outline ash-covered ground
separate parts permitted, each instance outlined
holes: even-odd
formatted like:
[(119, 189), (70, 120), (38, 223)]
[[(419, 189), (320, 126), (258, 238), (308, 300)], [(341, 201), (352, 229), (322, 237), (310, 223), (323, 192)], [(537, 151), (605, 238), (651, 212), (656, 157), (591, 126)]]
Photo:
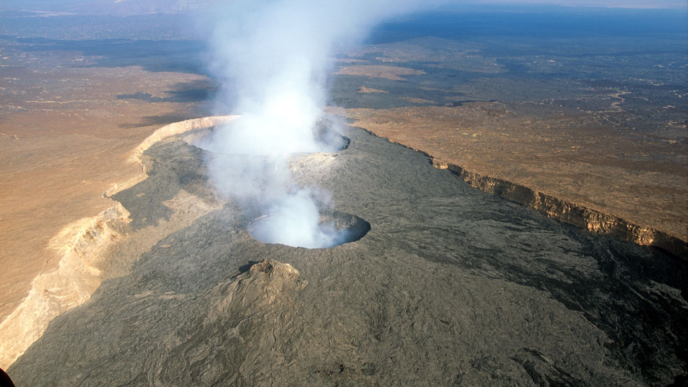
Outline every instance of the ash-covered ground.
[(258, 242), (246, 230), (259, 215), (230, 202), (220, 205), (211, 191), (203, 162), (204, 152), (176, 137), (149, 148), (149, 179), (114, 196), (131, 213), (126, 240), (113, 248), (101, 268), (106, 279), (87, 303), (56, 318), (42, 337), (8, 371), (19, 386), (174, 385), (288, 385), (359, 386), (363, 385), (602, 386), (668, 385), (686, 380), (688, 338), (687, 263), (650, 248), (574, 229), (518, 205), (472, 188), (448, 171), (435, 169), (426, 156), (354, 128), (349, 131), (350, 147), (338, 153), (305, 155), (290, 161), (294, 177), (302, 185), (317, 185), (332, 192), (335, 210), (360, 217), (372, 225), (368, 234), (358, 241), (326, 249), (305, 249)]

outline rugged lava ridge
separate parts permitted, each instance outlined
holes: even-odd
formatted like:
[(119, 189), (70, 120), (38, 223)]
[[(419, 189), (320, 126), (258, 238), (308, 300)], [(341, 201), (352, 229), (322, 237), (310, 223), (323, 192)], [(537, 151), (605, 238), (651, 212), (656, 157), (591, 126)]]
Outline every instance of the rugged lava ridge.
[[(688, 319), (686, 276), (688, 263), (648, 247), (567, 226), (517, 204), (477, 190), (450, 173), (434, 168), (426, 156), (357, 129), (350, 129), (351, 147), (340, 155), (310, 154), (289, 164), (303, 172), (294, 176), (298, 184), (315, 185), (330, 191), (337, 210), (368, 220), (374, 226), (365, 238), (329, 249), (301, 249), (258, 242), (246, 231), (259, 210), (247, 210), (233, 200), (218, 204), (209, 185), (204, 153), (176, 136), (156, 143), (144, 153), (149, 177), (114, 197), (129, 213), (131, 234), (118, 245), (98, 291), (86, 303), (54, 319), (44, 334), (8, 370), (18, 385), (41, 386), (160, 385), (314, 385), (562, 385), (629, 386), (668, 385), (683, 380), (688, 359), (685, 329)], [(178, 214), (189, 211), (195, 202), (202, 210), (179, 219)]]

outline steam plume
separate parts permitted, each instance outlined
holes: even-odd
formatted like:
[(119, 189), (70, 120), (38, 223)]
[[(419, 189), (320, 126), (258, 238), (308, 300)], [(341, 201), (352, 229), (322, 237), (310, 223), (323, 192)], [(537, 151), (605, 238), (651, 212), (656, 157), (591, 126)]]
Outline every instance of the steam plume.
[(332, 244), (336, 236), (318, 224), (320, 211), (329, 204), (316, 189), (305, 189), (294, 186), (287, 165), (287, 155), (299, 152), (332, 152), (333, 145), (315, 137), (314, 128), (327, 101), (326, 87), (332, 64), (330, 59), (334, 48), (340, 45), (352, 45), (362, 40), (373, 26), (386, 18), (409, 12), (428, 5), (428, 1), (385, 0), (237, 0), (226, 6), (218, 18), (212, 42), (215, 56), (212, 67), (217, 77), (227, 85), (220, 94), (217, 108), (243, 116), (226, 127), (215, 131), (211, 139), (201, 146), (222, 155), (208, 158), (208, 167), (219, 194), (259, 206), (274, 219), (274, 226), (264, 232), (274, 233), (274, 240), (286, 244), (308, 247), (323, 247)]

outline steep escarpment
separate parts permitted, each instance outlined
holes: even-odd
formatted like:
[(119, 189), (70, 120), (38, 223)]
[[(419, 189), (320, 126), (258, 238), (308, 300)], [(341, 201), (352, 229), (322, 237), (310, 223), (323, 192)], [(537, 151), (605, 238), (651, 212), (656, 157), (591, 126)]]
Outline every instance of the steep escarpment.
[(69, 225), (51, 240), (51, 248), (61, 251), (61, 258), (57, 269), (40, 275), (34, 279), (29, 295), (22, 302), (0, 325), (0, 368), (7, 368), (36, 340), (42, 335), (50, 322), (57, 316), (87, 301), (101, 282), (101, 272), (97, 267), (97, 262), (112, 246), (125, 238), (127, 234), (128, 212), (120, 204), (116, 205), (92, 218), (86, 218)]
[(424, 153), (433, 159), (433, 164), (440, 168), (450, 169), (471, 185), (484, 191), (499, 195), (562, 221), (590, 231), (615, 235), (642, 245), (657, 246), (678, 256), (687, 257), (688, 225), (688, 187), (685, 183), (686, 165), (685, 146), (674, 140), (659, 141), (653, 136), (635, 132), (630, 134), (584, 114), (562, 117), (558, 114), (535, 115), (516, 106), (500, 102), (470, 102), (456, 107), (436, 106), (383, 109), (348, 109), (344, 114), (354, 120), (353, 124), (391, 141)]
[[(65, 41), (44, 42), (62, 54), (55, 56), (53, 49), (37, 50), (34, 43), (16, 41), (6, 36), (1, 39), (4, 83), (0, 95), (0, 208), (0, 322), (7, 318), (21, 303), (28, 294), (36, 277), (43, 272), (56, 270), (62, 257), (47, 247), (51, 238), (74, 221), (95, 216), (114, 205), (100, 195), (114, 184), (124, 182), (141, 173), (138, 163), (127, 163), (127, 154), (157, 129), (166, 124), (197, 116), (196, 108), (201, 102), (186, 99), (156, 103), (129, 98), (142, 91), (145, 95), (162, 96), (183, 92), (188, 87), (201, 87), (208, 79), (204, 76), (189, 73), (153, 72), (137, 66), (115, 66), (97, 67), (96, 62), (101, 60), (77, 50), (63, 50), (59, 48)], [(62, 30), (64, 39), (72, 39), (69, 33)], [(18, 26), (33, 28), (18, 21)], [(84, 65), (75, 68), (75, 62)]]
[[(114, 201), (113, 206), (93, 217), (79, 220), (67, 226), (51, 239), (49, 246), (60, 258), (56, 269), (39, 274), (33, 281), (29, 294), (21, 303), (0, 325), (0, 368), (7, 368), (35, 341), (41, 336), (51, 321), (57, 316), (86, 302), (101, 283), (104, 277), (103, 268), (119, 267), (121, 273), (127, 272), (122, 261), (134, 261), (121, 251), (125, 247), (119, 246), (131, 235), (130, 214), (118, 201)], [(134, 242), (141, 248), (153, 244), (163, 237), (215, 208), (214, 205), (182, 190), (173, 197), (161, 204), (172, 213), (173, 221), (159, 224), (136, 237)], [(172, 136), (192, 130), (210, 127), (229, 120), (234, 117), (206, 117), (167, 125), (157, 130), (132, 151), (130, 161), (141, 165), (142, 173), (128, 182), (113, 185), (104, 195), (109, 197), (148, 178), (145, 166), (149, 161), (143, 159), (143, 153), (154, 144)], [(106, 275), (110, 278), (113, 274), (111, 269)], [(119, 262), (111, 262), (116, 258)]]
[(652, 246), (657, 247), (684, 259), (688, 259), (688, 245), (685, 241), (658, 230), (648, 227), (642, 227), (610, 214), (604, 213), (536, 191), (528, 187), (500, 179), (469, 172), (459, 166), (442, 162), (434, 159), (432, 164), (437, 168), (450, 170), (472, 186), (488, 193), (496, 195), (538, 211), (547, 216), (592, 232), (613, 235), (644, 246)]

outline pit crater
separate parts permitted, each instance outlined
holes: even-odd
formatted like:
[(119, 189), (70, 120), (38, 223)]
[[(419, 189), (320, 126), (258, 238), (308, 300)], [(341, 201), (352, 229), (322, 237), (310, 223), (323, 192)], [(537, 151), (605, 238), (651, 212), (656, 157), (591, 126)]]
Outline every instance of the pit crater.
[[(331, 153), (344, 151), (349, 147), (351, 140), (347, 137), (340, 134), (332, 128), (329, 122), (319, 121), (313, 130), (315, 142), (323, 146), (321, 147), (327, 150), (317, 153)], [(224, 130), (232, 130), (231, 126), (225, 127), (212, 126), (208, 128), (199, 129), (189, 133), (182, 138), (188, 144), (208, 152), (216, 154), (228, 154), (230, 153), (219, 152), (214, 144), (214, 137), (217, 131)]]
[(305, 235), (299, 226), (298, 220), (281, 218), (270, 214), (263, 215), (257, 218), (249, 224), (248, 231), (256, 240), (268, 244), (280, 244), (295, 247), (301, 247), (311, 249), (331, 248), (340, 245), (357, 241), (363, 238), (371, 228), (370, 223), (357, 216), (337, 211), (322, 212), (316, 229)]

